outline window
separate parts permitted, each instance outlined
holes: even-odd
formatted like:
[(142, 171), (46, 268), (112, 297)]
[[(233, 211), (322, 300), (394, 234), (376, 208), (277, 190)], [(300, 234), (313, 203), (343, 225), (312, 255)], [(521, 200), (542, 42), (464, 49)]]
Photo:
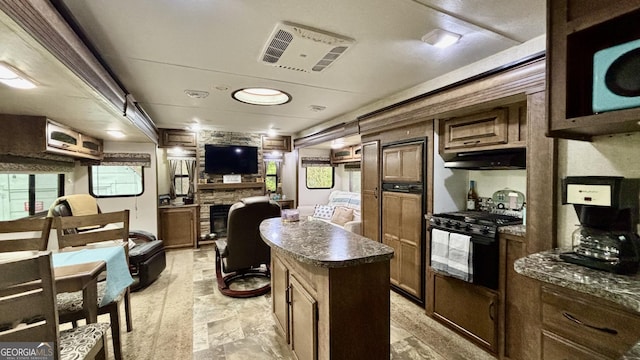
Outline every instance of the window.
[(306, 167), (306, 187), (309, 189), (331, 189), (334, 185), (334, 168), (330, 166), (313, 166), (309, 167)]
[(89, 193), (95, 197), (115, 197), (138, 196), (142, 194), (144, 190), (143, 183), (144, 183), (143, 166), (90, 166), (89, 173)]
[(35, 215), (35, 214), (47, 211), (51, 205), (58, 197), (64, 195), (64, 174), (0, 174), (0, 221), (12, 220)]
[(176, 193), (176, 196), (187, 196), (189, 191), (190, 180), (189, 178), (187, 166), (187, 161), (183, 160), (179, 160), (176, 168), (176, 172), (173, 179)]
[(266, 190), (269, 192), (276, 192), (277, 190), (278, 179), (277, 170), (277, 165), (275, 161), (266, 161), (266, 167), (265, 182)]
[(346, 173), (348, 173), (349, 183), (349, 191), (359, 193), (361, 190), (361, 172), (359, 171), (350, 171)]

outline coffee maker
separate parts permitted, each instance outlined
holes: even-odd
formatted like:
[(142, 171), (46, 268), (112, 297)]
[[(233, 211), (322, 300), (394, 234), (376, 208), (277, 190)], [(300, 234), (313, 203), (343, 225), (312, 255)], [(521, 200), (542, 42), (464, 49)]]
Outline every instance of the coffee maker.
[(638, 236), (639, 202), (640, 179), (626, 179), (622, 177), (591, 176), (567, 177), (563, 180), (563, 204), (573, 204), (580, 223), (579, 227), (572, 235), (572, 251), (559, 255), (562, 259), (568, 262), (592, 268), (620, 274), (635, 274), (638, 270), (640, 259), (640, 240)]

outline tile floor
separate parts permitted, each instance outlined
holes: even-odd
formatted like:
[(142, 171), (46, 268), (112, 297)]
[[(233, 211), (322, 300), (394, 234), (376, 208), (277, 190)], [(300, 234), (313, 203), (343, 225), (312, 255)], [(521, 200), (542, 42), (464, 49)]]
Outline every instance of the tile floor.
[[(224, 296), (217, 289), (215, 281), (215, 254), (212, 246), (204, 246), (194, 252), (193, 265), (193, 359), (243, 360), (248, 359), (294, 359), (284, 339), (277, 331), (271, 312), (271, 294), (254, 298), (244, 299), (235, 299)], [(423, 309), (399, 295), (391, 291), (391, 350), (390, 359), (474, 359), (483, 360), (495, 358), (425, 315)]]

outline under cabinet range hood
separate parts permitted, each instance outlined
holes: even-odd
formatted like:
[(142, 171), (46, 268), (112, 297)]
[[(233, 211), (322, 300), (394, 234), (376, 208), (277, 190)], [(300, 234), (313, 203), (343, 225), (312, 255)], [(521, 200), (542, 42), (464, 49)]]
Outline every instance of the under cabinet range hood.
[(445, 161), (444, 168), (476, 170), (497, 170), (526, 169), (526, 149), (522, 148), (514, 149), (490, 151), (480, 151), (476, 152), (460, 153), (450, 160)]

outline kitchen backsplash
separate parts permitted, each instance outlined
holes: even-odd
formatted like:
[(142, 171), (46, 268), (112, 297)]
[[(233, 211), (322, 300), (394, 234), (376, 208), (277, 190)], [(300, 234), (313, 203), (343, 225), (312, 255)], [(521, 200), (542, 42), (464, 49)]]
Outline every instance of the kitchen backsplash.
[(476, 181), (476, 192), (479, 197), (483, 197), (490, 198), (496, 191), (505, 189), (516, 190), (526, 195), (526, 191), (527, 175), (526, 170), (477, 170), (473, 171), (469, 171), (468, 180), (472, 180)]

